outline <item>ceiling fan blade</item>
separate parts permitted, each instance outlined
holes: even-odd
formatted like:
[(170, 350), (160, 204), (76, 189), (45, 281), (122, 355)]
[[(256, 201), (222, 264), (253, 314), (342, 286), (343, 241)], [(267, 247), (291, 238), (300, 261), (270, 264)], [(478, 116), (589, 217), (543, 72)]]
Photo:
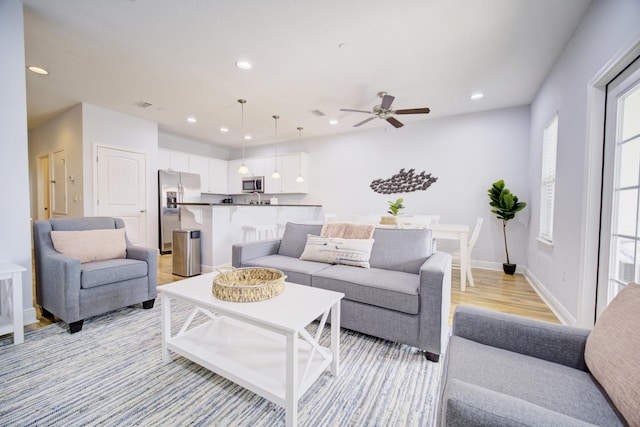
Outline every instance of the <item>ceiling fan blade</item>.
[(389, 117), (385, 119), (396, 128), (399, 128), (405, 125), (402, 123), (393, 117)]
[(358, 112), (371, 114), (373, 112), (369, 111), (353, 109), (340, 109), (340, 111), (353, 112)]
[(376, 116), (372, 116), (352, 126), (354, 127), (358, 127), (376, 118)]
[(430, 108), (416, 108), (414, 109), (403, 109), (394, 111), (394, 114), (426, 114), (430, 112)]
[(389, 109), (391, 105), (395, 98), (393, 96), (389, 95), (384, 95), (381, 102), (380, 107), (381, 109), (385, 110)]

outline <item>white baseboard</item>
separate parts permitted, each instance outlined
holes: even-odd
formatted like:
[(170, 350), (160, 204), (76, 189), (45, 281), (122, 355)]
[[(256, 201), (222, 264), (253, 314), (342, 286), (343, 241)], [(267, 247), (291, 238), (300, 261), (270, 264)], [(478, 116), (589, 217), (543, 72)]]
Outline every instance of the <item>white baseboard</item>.
[(547, 305), (560, 321), (562, 324), (574, 326), (577, 326), (577, 321), (566, 309), (530, 271), (526, 269), (524, 276), (532, 287), (540, 297)]
[(24, 326), (36, 323), (38, 323), (35, 307), (30, 307), (23, 310), (23, 316)]

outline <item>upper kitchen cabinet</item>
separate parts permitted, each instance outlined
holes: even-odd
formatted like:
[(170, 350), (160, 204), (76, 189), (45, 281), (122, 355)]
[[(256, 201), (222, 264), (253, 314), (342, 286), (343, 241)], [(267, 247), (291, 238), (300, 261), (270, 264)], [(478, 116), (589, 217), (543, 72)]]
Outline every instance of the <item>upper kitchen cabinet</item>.
[(189, 155), (189, 172), (199, 174), (201, 178), (201, 189), (202, 193), (217, 194), (229, 194), (228, 183), (228, 172), (227, 161), (218, 159), (194, 155)]
[(249, 170), (249, 174), (241, 174), (237, 172), (244, 160), (240, 159), (232, 160), (228, 161), (228, 184), (229, 194), (242, 194), (242, 182), (240, 178), (250, 176), (265, 176), (265, 158), (245, 158), (244, 162)]
[(228, 162), (224, 160), (209, 158), (209, 192), (213, 194), (230, 194), (228, 186)]
[(191, 173), (200, 174), (201, 190), (202, 193), (208, 193), (209, 187), (209, 158), (201, 156), (189, 154), (188, 159), (189, 166), (187, 171)]
[(158, 149), (158, 168), (164, 170), (169, 170), (186, 172), (189, 171), (189, 156), (187, 153), (164, 149)]

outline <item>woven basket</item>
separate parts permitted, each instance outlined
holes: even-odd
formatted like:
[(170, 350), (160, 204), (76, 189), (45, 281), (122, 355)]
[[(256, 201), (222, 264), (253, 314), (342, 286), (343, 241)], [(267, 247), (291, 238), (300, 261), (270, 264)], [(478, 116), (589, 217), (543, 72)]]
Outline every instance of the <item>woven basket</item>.
[(222, 300), (234, 302), (253, 302), (262, 301), (278, 295), (284, 290), (284, 282), (286, 277), (282, 271), (276, 269), (264, 268), (239, 268), (217, 274), (213, 281), (213, 286), (212, 290), (215, 297)]

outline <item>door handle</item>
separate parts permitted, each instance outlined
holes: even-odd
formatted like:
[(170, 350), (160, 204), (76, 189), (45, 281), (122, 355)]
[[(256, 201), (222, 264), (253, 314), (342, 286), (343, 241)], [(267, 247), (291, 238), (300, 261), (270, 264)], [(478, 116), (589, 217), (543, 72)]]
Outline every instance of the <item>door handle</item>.
[(144, 213), (147, 211), (145, 210), (140, 210), (140, 213)]

